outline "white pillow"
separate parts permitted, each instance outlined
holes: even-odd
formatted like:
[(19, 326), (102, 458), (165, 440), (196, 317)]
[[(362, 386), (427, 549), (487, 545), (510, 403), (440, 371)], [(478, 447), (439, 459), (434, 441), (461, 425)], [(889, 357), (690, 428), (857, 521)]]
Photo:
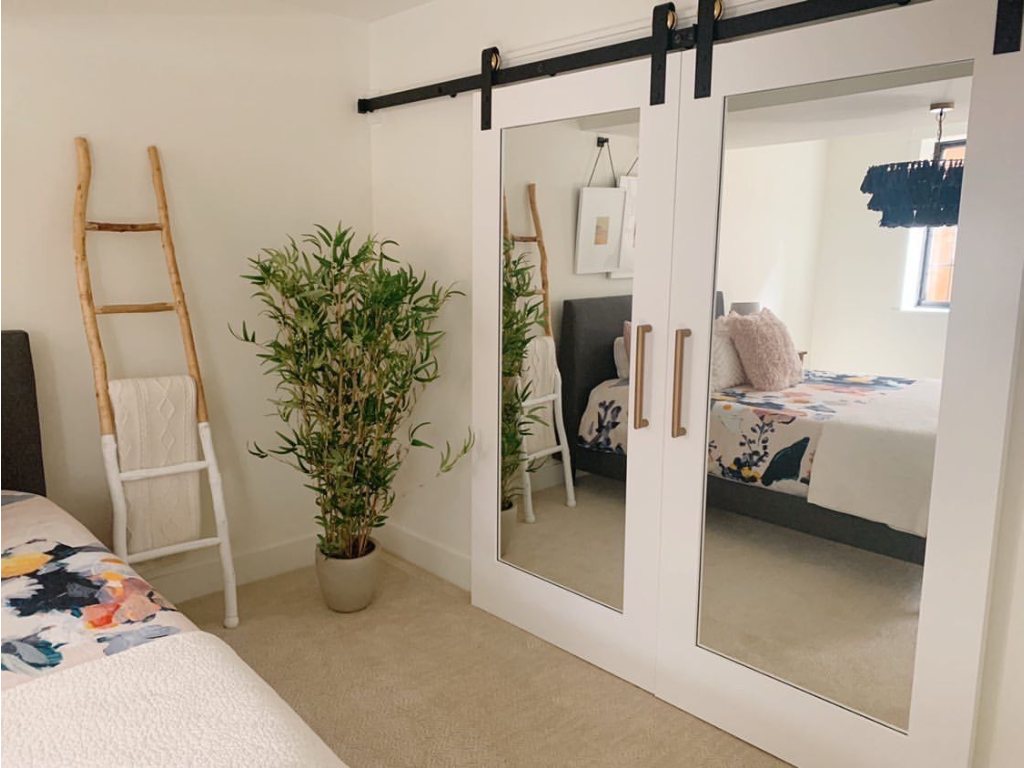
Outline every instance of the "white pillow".
[(803, 378), (802, 364), (790, 334), (782, 320), (766, 308), (757, 313), (746, 315), (730, 315), (728, 323), (731, 336), (747, 377), (753, 387), (759, 391), (776, 392), (800, 383)]
[(617, 376), (621, 379), (628, 379), (630, 374), (629, 368), (630, 368), (629, 360), (626, 349), (624, 336), (616, 337), (613, 343), (613, 352), (614, 360)]
[(747, 377), (735, 346), (730, 336), (729, 321), (728, 317), (720, 317), (713, 322), (711, 357), (711, 373), (710, 386), (712, 392), (716, 392), (746, 383)]

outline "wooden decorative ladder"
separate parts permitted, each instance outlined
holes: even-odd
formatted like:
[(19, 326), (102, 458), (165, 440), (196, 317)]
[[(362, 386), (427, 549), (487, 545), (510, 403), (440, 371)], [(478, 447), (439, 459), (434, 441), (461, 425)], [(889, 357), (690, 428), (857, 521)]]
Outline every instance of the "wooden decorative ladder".
[[(183, 552), (217, 546), (222, 564), (225, 599), (224, 627), (232, 628), (238, 625), (236, 584), (221, 477), (213, 447), (204, 390), (190, 320), (175, 253), (159, 155), (156, 146), (147, 147), (159, 220), (153, 223), (116, 223), (88, 221), (86, 215), (92, 171), (89, 145), (85, 138), (79, 137), (75, 139), (78, 171), (74, 208), (74, 244), (78, 291), (92, 365), (101, 432), (101, 444), (107, 479), (113, 505), (113, 538), (115, 554), (129, 563), (136, 563)], [(109, 393), (107, 367), (97, 320), (99, 315), (165, 312), (176, 311), (189, 374), (195, 383), (197, 425), (203, 460), (153, 468), (122, 471), (119, 462), (113, 407)], [(217, 535), (129, 554), (127, 543), (127, 508), (123, 483), (206, 470), (211, 493)], [(160, 232), (173, 301), (142, 304), (116, 304), (96, 306), (94, 302), (86, 246), (86, 232), (124, 233)]]
[[(562, 397), (562, 381), (556, 360), (554, 371), (554, 391), (530, 398), (523, 403), (523, 407), (528, 409), (551, 403), (554, 417), (554, 426), (558, 443), (531, 454), (524, 452), (521, 477), (523, 504), (523, 517), (525, 522), (532, 523), (536, 521), (532, 499), (532, 486), (529, 469), (531, 462), (560, 453), (568, 507), (576, 507), (576, 502), (570, 452), (564, 423)], [(513, 243), (536, 244), (538, 252), (542, 294), (545, 334), (549, 339), (553, 337), (550, 304), (550, 288), (548, 274), (548, 254), (544, 240), (537, 200), (535, 183), (528, 183), (527, 188), (528, 201), (534, 231), (533, 235), (511, 235), (508, 219), (507, 195), (503, 197), (503, 211), (502, 222), (504, 239)]]

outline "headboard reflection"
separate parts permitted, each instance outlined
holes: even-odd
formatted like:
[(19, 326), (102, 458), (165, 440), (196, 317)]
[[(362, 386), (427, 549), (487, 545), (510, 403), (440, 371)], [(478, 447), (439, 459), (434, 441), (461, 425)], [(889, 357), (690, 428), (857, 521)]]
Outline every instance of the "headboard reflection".
[[(611, 476), (625, 475), (625, 457), (610, 454), (601, 454), (581, 448), (577, 445), (578, 429), (591, 391), (603, 381), (617, 377), (612, 350), (614, 339), (623, 334), (623, 323), (631, 317), (632, 296), (627, 295), (564, 300), (563, 305), (558, 360), (559, 369), (562, 377), (564, 422), (569, 441), (574, 473), (578, 468)], [(596, 461), (600, 466), (591, 466)]]

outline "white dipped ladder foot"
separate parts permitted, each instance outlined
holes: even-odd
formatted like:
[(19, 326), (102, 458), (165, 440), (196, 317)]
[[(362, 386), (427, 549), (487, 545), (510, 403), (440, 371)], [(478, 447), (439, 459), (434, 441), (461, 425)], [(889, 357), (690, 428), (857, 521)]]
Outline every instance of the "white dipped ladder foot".
[(524, 454), (522, 466), (521, 479), (523, 490), (523, 510), (524, 522), (531, 523), (536, 522), (532, 498), (532, 484), (530, 478), (529, 466), (534, 461), (556, 454), (560, 454), (566, 494), (566, 506), (572, 508), (576, 507), (576, 501), (568, 441), (564, 423), (562, 407), (562, 382), (559, 370), (556, 366), (554, 373), (554, 392), (529, 399), (522, 404), (525, 410), (548, 403), (553, 404), (554, 422), (558, 444), (531, 454)]
[[(203, 385), (191, 325), (176, 259), (159, 156), (155, 146), (149, 146), (148, 151), (159, 221), (150, 223), (115, 223), (87, 221), (86, 214), (91, 178), (91, 160), (88, 142), (80, 136), (75, 139), (78, 173), (74, 210), (74, 247), (79, 297), (92, 364), (101, 431), (101, 444), (107, 479), (113, 505), (113, 537), (115, 554), (131, 564), (201, 548), (218, 547), (222, 565), (225, 601), (224, 627), (231, 628), (238, 626), (236, 584), (222, 484), (212, 441)], [(107, 367), (97, 320), (98, 315), (162, 312), (176, 311), (190, 377), (195, 381), (197, 426), (203, 460), (153, 468), (122, 471), (119, 462), (113, 408), (109, 393)], [(217, 536), (194, 540), (129, 554), (127, 543), (127, 508), (124, 491), (125, 482), (143, 482), (147, 479), (206, 470), (211, 492)], [(142, 304), (116, 304), (97, 307), (94, 303), (86, 247), (86, 234), (90, 231), (126, 233), (160, 232), (173, 301)]]

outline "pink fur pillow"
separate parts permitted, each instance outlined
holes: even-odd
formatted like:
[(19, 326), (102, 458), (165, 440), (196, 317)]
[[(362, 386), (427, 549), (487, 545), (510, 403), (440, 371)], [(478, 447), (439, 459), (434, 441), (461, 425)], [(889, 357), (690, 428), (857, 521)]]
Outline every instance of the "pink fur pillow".
[(785, 324), (767, 308), (756, 313), (747, 315), (730, 314), (728, 320), (729, 332), (750, 384), (758, 391), (777, 391), (798, 384), (803, 379), (802, 366), (793, 341)]

